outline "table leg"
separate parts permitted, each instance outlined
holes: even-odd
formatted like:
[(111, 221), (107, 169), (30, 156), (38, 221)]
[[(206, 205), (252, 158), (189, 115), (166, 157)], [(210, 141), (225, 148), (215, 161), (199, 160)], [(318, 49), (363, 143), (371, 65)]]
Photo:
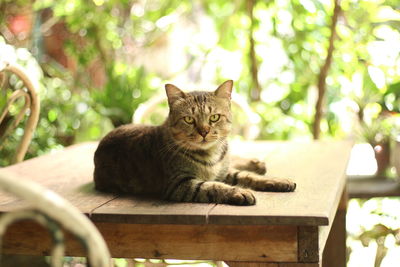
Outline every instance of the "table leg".
[(323, 254), (322, 261), (322, 267), (342, 267), (346, 266), (346, 216), (348, 196), (346, 188), (345, 188), (341, 198), (337, 212), (331, 228)]

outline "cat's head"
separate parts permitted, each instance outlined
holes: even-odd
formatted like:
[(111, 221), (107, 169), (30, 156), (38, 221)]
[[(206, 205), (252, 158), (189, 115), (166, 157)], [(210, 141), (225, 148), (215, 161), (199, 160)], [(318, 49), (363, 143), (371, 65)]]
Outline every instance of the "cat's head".
[(168, 120), (168, 126), (176, 142), (183, 147), (190, 149), (208, 149), (225, 139), (229, 135), (231, 128), (231, 97), (233, 81), (229, 80), (222, 84), (213, 92), (197, 91), (186, 93), (177, 87), (171, 84), (165, 85), (170, 110)]

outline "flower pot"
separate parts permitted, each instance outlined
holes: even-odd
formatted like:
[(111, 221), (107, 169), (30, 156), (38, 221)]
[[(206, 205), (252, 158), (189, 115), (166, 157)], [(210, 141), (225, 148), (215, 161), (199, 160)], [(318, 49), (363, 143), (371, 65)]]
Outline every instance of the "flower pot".
[(380, 176), (385, 176), (385, 173), (388, 168), (390, 164), (390, 145), (389, 141), (384, 143), (380, 143), (373, 146), (376, 162), (377, 160), (377, 175)]
[(392, 152), (393, 158), (393, 165), (395, 168), (399, 182), (400, 180), (400, 136), (398, 137), (397, 138)]

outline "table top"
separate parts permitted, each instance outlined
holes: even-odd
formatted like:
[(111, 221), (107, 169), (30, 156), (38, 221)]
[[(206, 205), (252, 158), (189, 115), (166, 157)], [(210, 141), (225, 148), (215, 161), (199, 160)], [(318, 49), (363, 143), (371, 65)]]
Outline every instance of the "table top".
[[(27, 179), (35, 181), (59, 194), (68, 200), (96, 223), (163, 224), (258, 225), (300, 225), (321, 226), (331, 224), (335, 214), (345, 183), (345, 172), (353, 142), (345, 141), (288, 142), (274, 142), (264, 141), (242, 142), (235, 141), (231, 143), (232, 154), (236, 154), (244, 157), (254, 157), (266, 160), (269, 175), (291, 178), (297, 183), (296, 191), (290, 193), (256, 192), (257, 204), (253, 206), (235, 206), (216, 204), (175, 203), (160, 200), (101, 193), (94, 190), (93, 179), (93, 155), (97, 146), (96, 142), (78, 144), (60, 151), (29, 160), (0, 170), (13, 173)], [(0, 193), (0, 213), (26, 206), (24, 202), (4, 193)]]

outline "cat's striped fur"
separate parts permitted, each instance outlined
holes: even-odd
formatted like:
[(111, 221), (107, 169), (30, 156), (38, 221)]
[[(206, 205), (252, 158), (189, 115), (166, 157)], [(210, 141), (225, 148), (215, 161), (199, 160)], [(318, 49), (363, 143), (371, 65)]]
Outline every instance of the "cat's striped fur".
[(267, 179), (264, 175), (266, 171), (265, 164), (256, 160), (239, 160), (237, 164), (231, 163), (227, 138), (231, 128), (231, 120), (230, 99), (233, 81), (226, 81), (214, 92), (197, 92), (185, 93), (173, 85), (166, 85), (170, 113), (164, 124), (159, 126), (127, 125), (117, 128), (104, 137), (97, 149), (94, 160), (95, 164), (94, 178), (96, 189), (103, 191), (111, 191), (151, 195), (168, 200), (186, 202), (223, 203), (237, 205), (253, 205), (256, 201), (251, 189), (263, 191), (292, 191), (296, 188), (294, 183), (286, 179)]

